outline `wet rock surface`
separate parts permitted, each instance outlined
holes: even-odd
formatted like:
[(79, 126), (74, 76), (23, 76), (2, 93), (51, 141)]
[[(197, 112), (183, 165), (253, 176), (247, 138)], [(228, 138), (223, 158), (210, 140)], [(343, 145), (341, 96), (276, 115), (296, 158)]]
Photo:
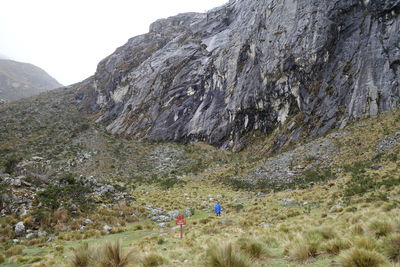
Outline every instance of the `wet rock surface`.
[(399, 78), (400, 72), (399, 19), (400, 2), (395, 0), (348, 1), (314, 0), (310, 1), (236, 0), (205, 14), (195, 13), (182, 14), (157, 21), (151, 25), (149, 33), (131, 39), (99, 64), (95, 75), (78, 85), (75, 103), (90, 111), (106, 110), (97, 121), (108, 121), (108, 130), (112, 133), (153, 140), (192, 141), (203, 141), (226, 148), (238, 149), (242, 147), (242, 137), (250, 131), (259, 130), (268, 133), (284, 122), (288, 122), (287, 132), (277, 138), (276, 145), (280, 146), (305, 136), (321, 136), (331, 128), (344, 126), (351, 120), (398, 107), (400, 100)]

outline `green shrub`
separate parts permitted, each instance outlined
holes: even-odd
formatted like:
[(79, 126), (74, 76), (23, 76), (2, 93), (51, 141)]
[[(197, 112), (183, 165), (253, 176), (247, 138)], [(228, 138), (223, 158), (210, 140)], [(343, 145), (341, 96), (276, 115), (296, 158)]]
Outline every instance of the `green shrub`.
[(14, 157), (10, 157), (6, 159), (3, 165), (4, 165), (5, 169), (5, 172), (9, 174), (13, 174), (15, 168), (22, 159), (18, 159)]
[(88, 210), (93, 207), (92, 201), (85, 196), (91, 192), (89, 188), (78, 184), (70, 184), (65, 186), (50, 185), (43, 191), (38, 193), (38, 197), (39, 201), (43, 204), (43, 206), (54, 210), (59, 208), (63, 202), (68, 202), (70, 201), (77, 204), (82, 210)]
[(246, 267), (251, 266), (250, 260), (245, 256), (238, 252), (233, 251), (231, 242), (230, 244), (215, 245), (209, 248), (207, 251), (208, 266), (213, 267)]
[(75, 178), (73, 174), (68, 172), (64, 172), (61, 176), (60, 179), (60, 183), (66, 185), (71, 185), (76, 183), (76, 182)]
[(378, 267), (385, 263), (386, 261), (384, 257), (380, 254), (374, 251), (370, 251), (362, 249), (356, 248), (355, 248), (342, 252), (339, 256), (338, 261), (341, 267)]

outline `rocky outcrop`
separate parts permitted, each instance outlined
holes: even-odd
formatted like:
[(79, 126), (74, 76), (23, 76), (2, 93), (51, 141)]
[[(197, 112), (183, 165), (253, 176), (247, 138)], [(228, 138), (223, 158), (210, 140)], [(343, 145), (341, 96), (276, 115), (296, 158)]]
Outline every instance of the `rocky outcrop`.
[(18, 62), (6, 59), (2, 59), (0, 54), (0, 104), (11, 101), (14, 101), (19, 99), (28, 97), (63, 86), (43, 70), (31, 64)]
[(398, 107), (400, 100), (400, 16), (400, 0), (343, 1), (337, 0), (312, 0), (308, 1), (288, 0), (237, 0), (203, 14), (195, 13), (182, 14), (157, 21), (151, 25), (149, 33), (131, 39), (99, 64), (95, 75), (79, 85), (75, 101), (91, 111), (103, 110), (99, 121), (108, 121), (108, 130), (112, 133), (153, 140), (186, 141), (204, 141), (226, 148), (240, 149), (242, 137), (247, 133), (258, 129), (268, 134), (282, 124), (286, 133), (276, 138), (276, 145), (280, 146), (303, 136), (320, 136), (332, 128), (344, 127), (348, 121)]

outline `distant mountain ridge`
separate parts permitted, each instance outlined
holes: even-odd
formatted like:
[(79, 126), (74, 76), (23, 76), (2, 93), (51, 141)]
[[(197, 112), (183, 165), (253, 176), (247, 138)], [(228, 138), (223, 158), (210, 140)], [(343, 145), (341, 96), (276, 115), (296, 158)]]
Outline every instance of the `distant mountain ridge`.
[[(61, 84), (42, 69), (34, 65), (28, 63), (24, 63), (6, 59), (0, 59), (0, 102), (5, 102), (14, 101), (23, 98), (28, 97), (53, 89), (63, 86)], [(2, 54), (0, 58), (4, 57)]]

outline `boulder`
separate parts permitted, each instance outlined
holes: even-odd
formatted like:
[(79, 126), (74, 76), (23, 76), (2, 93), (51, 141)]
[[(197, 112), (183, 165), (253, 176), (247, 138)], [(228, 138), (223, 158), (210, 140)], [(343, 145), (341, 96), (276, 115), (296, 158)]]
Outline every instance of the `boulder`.
[(113, 228), (107, 225), (106, 225), (104, 226), (103, 226), (102, 230), (103, 228), (103, 230), (108, 232), (112, 230)]
[(161, 210), (157, 209), (150, 209), (151, 214), (157, 216), (163, 215), (162, 214), (163, 212)]
[(168, 215), (171, 219), (176, 219), (179, 215), (180, 214), (179, 211), (171, 211), (167, 213)]
[(160, 223), (165, 222), (170, 222), (171, 220), (172, 219), (168, 216), (161, 215), (159, 216), (154, 216), (152, 219), (152, 221)]
[(184, 211), (184, 215), (185, 217), (189, 217), (193, 216), (192, 211), (188, 209)]
[(30, 233), (25, 236), (26, 239), (30, 239), (36, 237), (36, 234), (34, 233)]
[(15, 227), (14, 230), (15, 230), (15, 234), (18, 236), (23, 236), (25, 233), (25, 226), (23, 222), (21, 221), (22, 222), (18, 222)]
[(282, 201), (282, 205), (284, 206), (288, 206), (293, 207), (291, 206), (296, 206), (297, 204), (294, 200), (290, 199), (283, 199)]
[(37, 234), (39, 238), (40, 237), (44, 237), (47, 236), (47, 232), (45, 231), (39, 230)]
[(93, 224), (93, 221), (89, 219), (85, 219), (83, 223), (85, 225), (89, 225)]
[(273, 226), (273, 224), (265, 222), (263, 222), (258, 225), (262, 226), (267, 227)]

